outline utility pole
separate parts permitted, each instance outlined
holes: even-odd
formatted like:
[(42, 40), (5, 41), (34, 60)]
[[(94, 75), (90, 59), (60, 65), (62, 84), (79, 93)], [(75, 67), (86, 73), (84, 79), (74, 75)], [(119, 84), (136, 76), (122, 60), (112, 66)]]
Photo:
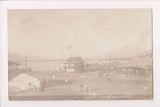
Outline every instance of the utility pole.
[[(55, 72), (55, 58), (54, 56), (52, 61), (53, 67), (51, 71), (53, 72)], [(52, 70), (53, 70), (54, 71), (52, 71)]]
[(109, 60), (110, 70), (112, 70), (112, 58), (113, 57), (109, 56)]
[(28, 68), (27, 61), (27, 56), (25, 56), (25, 60), (26, 72), (28, 72)]
[(53, 63), (54, 67), (53, 70), (55, 73), (55, 56), (53, 59)]
[(73, 53), (72, 46), (70, 50), (71, 50), (71, 57), (73, 57)]

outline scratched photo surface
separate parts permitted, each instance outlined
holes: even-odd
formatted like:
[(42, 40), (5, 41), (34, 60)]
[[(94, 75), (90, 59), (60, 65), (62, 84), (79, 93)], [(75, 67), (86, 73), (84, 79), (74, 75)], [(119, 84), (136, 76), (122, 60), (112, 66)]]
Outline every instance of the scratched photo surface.
[(8, 10), (8, 96), (9, 100), (149, 100), (153, 99), (153, 82), (152, 73), (153, 75), (152, 64), (152, 9), (45, 9), (34, 10)]

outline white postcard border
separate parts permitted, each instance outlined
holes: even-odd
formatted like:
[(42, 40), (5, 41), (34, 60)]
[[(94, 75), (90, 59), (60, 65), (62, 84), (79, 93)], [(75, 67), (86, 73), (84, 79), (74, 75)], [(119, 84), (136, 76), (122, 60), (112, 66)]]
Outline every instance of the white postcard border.
[[(160, 2), (156, 1), (135, 1), (137, 2), (129, 1), (99, 1), (101, 2), (95, 1), (59, 1), (61, 2), (55, 1), (31, 1), (27, 2), (25, 1), (22, 2), (18, 1), (2, 1), (0, 7), (0, 66), (1, 78), (0, 76), (1, 82), (1, 106), (4, 107), (55, 107), (59, 106), (61, 107), (68, 106), (72, 107), (76, 106), (80, 107), (84, 106), (99, 107), (107, 107), (105, 106), (114, 107), (156, 107), (160, 106), (160, 40), (160, 8)], [(41, 101), (9, 101), (8, 98), (8, 53), (7, 32), (7, 10), (10, 9), (106, 9), (108, 8), (152, 8), (153, 16), (153, 77), (154, 99), (152, 100), (113, 100), (91, 101)]]

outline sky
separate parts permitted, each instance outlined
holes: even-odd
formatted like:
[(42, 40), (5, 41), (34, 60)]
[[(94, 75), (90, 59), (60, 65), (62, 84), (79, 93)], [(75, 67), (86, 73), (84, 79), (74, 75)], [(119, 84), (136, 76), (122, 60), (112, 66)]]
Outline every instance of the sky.
[(152, 18), (151, 9), (78, 9), (56, 9), (51, 10), (8, 10), (8, 48), (9, 54), (16, 54), (24, 56), (33, 56), (50, 58), (52, 57), (61, 58), (65, 58), (71, 56), (90, 57), (94, 57), (98, 56), (103, 57), (110, 55), (121, 57), (131, 57), (136, 55), (142, 52), (147, 50), (151, 50), (152, 46)]

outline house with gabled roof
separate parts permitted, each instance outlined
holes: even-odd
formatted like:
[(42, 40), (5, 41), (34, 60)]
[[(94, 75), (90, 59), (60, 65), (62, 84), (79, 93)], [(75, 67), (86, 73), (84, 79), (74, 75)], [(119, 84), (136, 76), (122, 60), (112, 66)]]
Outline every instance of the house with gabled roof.
[(31, 72), (23, 72), (19, 73), (16, 73), (18, 74), (11, 77), (10, 75), (9, 79), (8, 88), (9, 88), (9, 92), (16, 92), (26, 90), (32, 89), (34, 91), (40, 90), (41, 86), (41, 79)]

